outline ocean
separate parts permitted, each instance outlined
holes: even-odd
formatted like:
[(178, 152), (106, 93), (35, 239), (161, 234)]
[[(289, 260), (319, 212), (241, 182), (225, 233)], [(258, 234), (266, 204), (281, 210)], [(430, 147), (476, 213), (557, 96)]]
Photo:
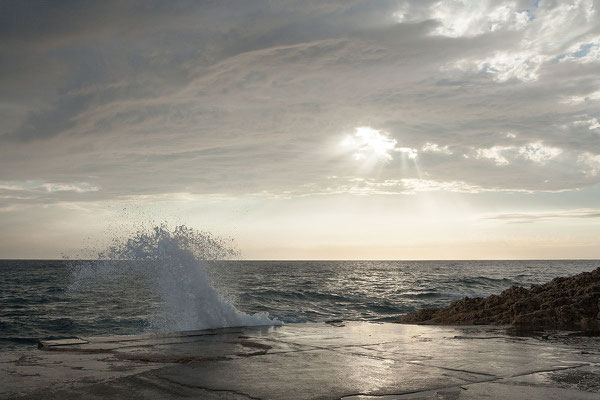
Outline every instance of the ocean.
[(222, 326), (292, 323), (335, 320), (392, 321), (399, 315), (425, 307), (443, 306), (458, 298), (496, 294), (514, 285), (528, 286), (545, 282), (557, 276), (566, 276), (600, 267), (600, 260), (564, 261), (341, 261), (203, 261), (198, 258), (170, 257), (157, 259), (138, 257), (133, 261), (21, 260), (0, 260), (0, 350), (35, 346), (38, 339), (207, 328)]

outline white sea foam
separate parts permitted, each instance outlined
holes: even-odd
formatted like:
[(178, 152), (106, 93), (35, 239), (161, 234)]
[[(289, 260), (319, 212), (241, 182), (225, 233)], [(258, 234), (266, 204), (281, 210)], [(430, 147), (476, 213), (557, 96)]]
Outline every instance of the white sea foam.
[(269, 318), (268, 313), (246, 314), (236, 309), (212, 284), (207, 268), (207, 262), (233, 257), (237, 254), (229, 241), (182, 225), (172, 228), (164, 224), (148, 229), (142, 229), (127, 239), (123, 240), (115, 240), (109, 248), (99, 253), (98, 258), (105, 261), (92, 263), (81, 263), (74, 268), (71, 289), (84, 291), (86, 286), (100, 282), (107, 283), (115, 279), (131, 279), (132, 284), (150, 285), (156, 291), (160, 301), (159, 312), (151, 317), (149, 323), (152, 330), (159, 331), (175, 331), (240, 326), (281, 325), (280, 321)]

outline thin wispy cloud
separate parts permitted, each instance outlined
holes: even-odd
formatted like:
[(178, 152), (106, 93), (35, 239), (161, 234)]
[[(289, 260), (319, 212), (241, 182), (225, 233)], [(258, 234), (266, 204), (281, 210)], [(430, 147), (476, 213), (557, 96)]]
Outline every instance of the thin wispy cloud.
[(486, 219), (504, 221), (511, 223), (531, 223), (541, 221), (559, 219), (581, 219), (600, 218), (600, 209), (583, 209), (581, 210), (572, 210), (537, 213), (509, 213), (493, 215), (484, 217)]

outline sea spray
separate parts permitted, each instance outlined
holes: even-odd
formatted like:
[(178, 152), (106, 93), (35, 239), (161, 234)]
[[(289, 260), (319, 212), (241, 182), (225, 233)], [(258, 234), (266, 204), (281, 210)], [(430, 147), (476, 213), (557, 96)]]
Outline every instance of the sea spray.
[(149, 229), (141, 229), (126, 239), (114, 239), (112, 245), (98, 254), (98, 261), (91, 263), (79, 262), (73, 268), (71, 289), (80, 291), (101, 282), (105, 284), (116, 279), (121, 280), (130, 280), (132, 285), (148, 286), (155, 291), (155, 298), (148, 298), (149, 307), (158, 302), (157, 311), (149, 316), (148, 327), (154, 331), (175, 331), (239, 326), (280, 325), (280, 321), (269, 318), (268, 313), (246, 314), (236, 309), (213, 285), (207, 270), (207, 263), (219, 260), (235, 258), (238, 254), (231, 241), (182, 225), (171, 228), (164, 223)]

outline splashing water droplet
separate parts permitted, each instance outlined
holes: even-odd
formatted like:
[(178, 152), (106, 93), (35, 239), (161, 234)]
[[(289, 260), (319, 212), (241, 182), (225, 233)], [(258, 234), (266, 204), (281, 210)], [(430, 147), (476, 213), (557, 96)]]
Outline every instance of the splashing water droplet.
[(235, 258), (238, 254), (231, 241), (182, 225), (170, 229), (165, 223), (149, 229), (141, 229), (125, 240), (114, 239), (112, 245), (98, 254), (98, 263), (78, 263), (73, 266), (71, 290), (82, 290), (100, 281), (105, 282), (126, 277), (134, 277), (133, 282), (143, 280), (144, 284), (150, 284), (157, 293), (160, 303), (160, 312), (150, 318), (149, 324), (152, 331), (175, 331), (239, 326), (282, 325), (280, 321), (269, 318), (268, 313), (246, 314), (238, 310), (218, 292), (212, 283), (207, 268), (207, 262), (212, 261)]

